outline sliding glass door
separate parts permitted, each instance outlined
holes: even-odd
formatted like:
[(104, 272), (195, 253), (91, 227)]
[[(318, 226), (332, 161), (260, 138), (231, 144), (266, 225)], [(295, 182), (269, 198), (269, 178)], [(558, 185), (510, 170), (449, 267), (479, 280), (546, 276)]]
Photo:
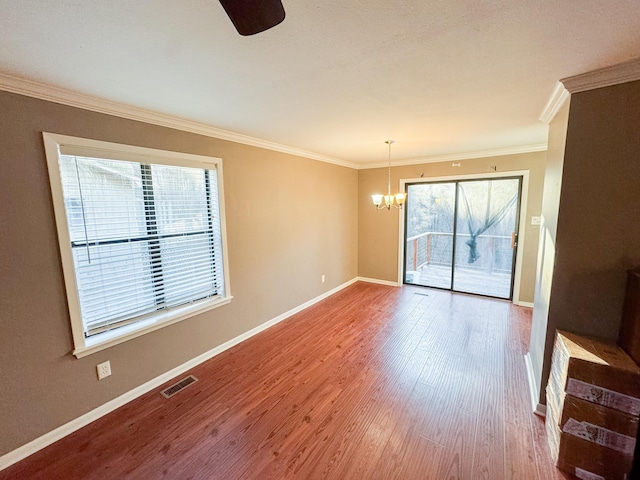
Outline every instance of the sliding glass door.
[(452, 263), (453, 256), (456, 201), (456, 183), (422, 183), (409, 185), (407, 189), (408, 195), (408, 200), (406, 204), (406, 219), (405, 232), (406, 236), (405, 255), (405, 283), (448, 289), (452, 287), (453, 274)]
[(493, 179), (465, 180), (446, 182), (409, 184), (407, 188), (408, 196), (405, 214), (405, 258), (404, 279), (405, 283), (453, 290), (463, 292), (510, 299), (512, 295), (520, 201), (521, 177)]

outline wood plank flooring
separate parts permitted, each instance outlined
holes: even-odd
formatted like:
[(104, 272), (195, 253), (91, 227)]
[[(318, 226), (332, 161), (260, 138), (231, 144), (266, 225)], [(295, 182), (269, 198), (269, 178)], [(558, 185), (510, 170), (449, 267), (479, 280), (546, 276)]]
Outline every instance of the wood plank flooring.
[(550, 480), (567, 478), (554, 468), (548, 454), (543, 420), (531, 413), (523, 354), (527, 351), (531, 312), (508, 302), (417, 287), (396, 288), (358, 282), (344, 290), (191, 370), (199, 381), (167, 400), (154, 390), (0, 473), (0, 479), (373, 479), (499, 480), (503, 479)]

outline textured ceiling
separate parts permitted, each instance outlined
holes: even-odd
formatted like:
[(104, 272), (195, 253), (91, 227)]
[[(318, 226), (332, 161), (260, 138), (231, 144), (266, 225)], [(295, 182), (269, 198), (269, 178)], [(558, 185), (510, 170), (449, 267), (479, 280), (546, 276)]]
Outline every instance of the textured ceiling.
[(537, 120), (559, 79), (632, 59), (640, 55), (640, 3), (636, 0), (539, 0), (535, 1), (455, 0), (431, 1), (351, 0), (283, 0), (288, 17), (277, 27), (249, 38), (238, 35), (217, 0), (57, 0), (0, 0), (0, 72), (93, 96), (171, 115), (350, 162), (365, 163), (386, 159), (385, 139), (394, 138), (393, 159), (407, 159), (545, 144), (547, 127)]

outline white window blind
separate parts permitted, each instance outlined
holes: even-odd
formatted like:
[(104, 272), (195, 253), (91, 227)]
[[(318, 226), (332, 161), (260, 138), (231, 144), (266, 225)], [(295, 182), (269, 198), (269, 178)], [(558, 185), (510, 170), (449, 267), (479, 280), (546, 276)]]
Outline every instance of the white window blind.
[(47, 133), (43, 134), (74, 346), (73, 355), (81, 357), (227, 304), (231, 301), (226, 251), (222, 160), (218, 158), (125, 145)]
[(154, 312), (223, 294), (224, 278), (222, 273), (220, 227), (216, 170), (134, 162), (61, 154), (59, 158), (63, 193), (84, 333), (87, 337), (140, 320)]

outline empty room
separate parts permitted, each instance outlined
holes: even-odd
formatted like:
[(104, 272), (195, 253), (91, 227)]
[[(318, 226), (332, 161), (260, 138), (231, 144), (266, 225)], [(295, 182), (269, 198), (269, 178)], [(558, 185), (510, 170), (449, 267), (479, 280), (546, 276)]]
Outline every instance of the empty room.
[(634, 456), (640, 413), (640, 74), (640, 5), (632, 2), (442, 2), (237, 0), (71, 1), (0, 0), (0, 479), (425, 479), (626, 480), (640, 474)]

